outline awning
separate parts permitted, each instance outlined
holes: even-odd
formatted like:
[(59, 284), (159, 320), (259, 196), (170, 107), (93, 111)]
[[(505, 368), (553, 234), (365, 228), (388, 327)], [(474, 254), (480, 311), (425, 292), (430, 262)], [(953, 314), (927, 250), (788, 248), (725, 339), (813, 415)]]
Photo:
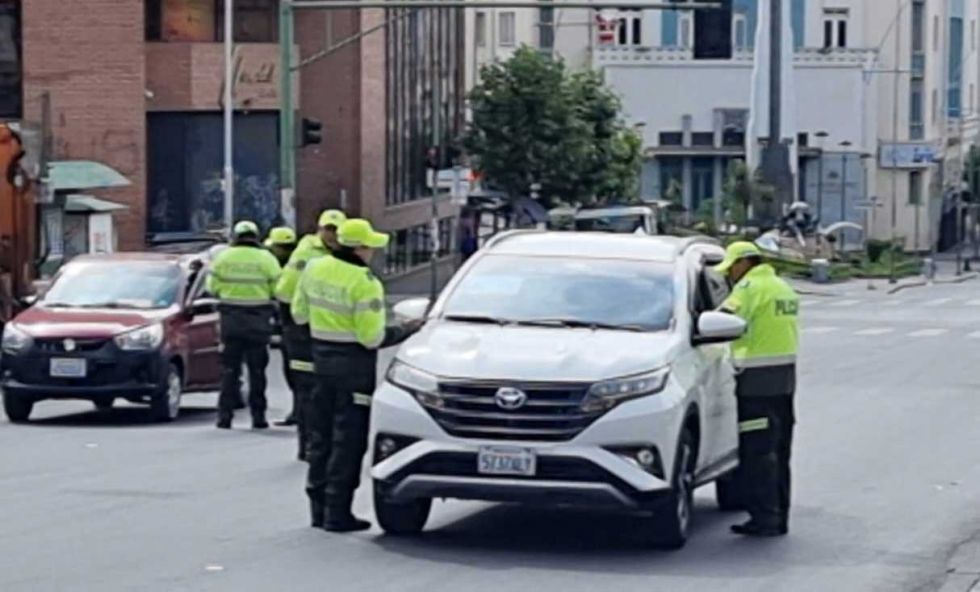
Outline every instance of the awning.
[(64, 191), (103, 188), (123, 187), (131, 185), (130, 181), (116, 170), (104, 164), (92, 161), (73, 160), (69, 161), (57, 161), (49, 163), (50, 169), (50, 186), (53, 191)]
[(77, 194), (71, 194), (66, 197), (65, 213), (106, 213), (128, 209), (128, 206), (89, 195)]

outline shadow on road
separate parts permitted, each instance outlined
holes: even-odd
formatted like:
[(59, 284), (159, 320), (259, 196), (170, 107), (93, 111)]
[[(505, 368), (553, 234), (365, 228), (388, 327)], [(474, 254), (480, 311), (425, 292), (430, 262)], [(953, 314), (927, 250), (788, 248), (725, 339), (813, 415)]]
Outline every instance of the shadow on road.
[(115, 408), (105, 411), (94, 410), (44, 417), (32, 420), (26, 425), (88, 428), (109, 427), (124, 427), (141, 426), (162, 428), (169, 427), (199, 426), (204, 423), (213, 422), (215, 411), (213, 407), (182, 407), (180, 414), (176, 421), (169, 423), (159, 423), (152, 418), (148, 409), (144, 407), (134, 406)]

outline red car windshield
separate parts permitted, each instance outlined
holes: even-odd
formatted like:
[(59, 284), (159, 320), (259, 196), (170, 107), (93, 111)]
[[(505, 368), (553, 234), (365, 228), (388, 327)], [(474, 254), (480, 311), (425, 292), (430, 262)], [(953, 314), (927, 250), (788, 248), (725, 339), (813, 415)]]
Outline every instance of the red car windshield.
[(103, 261), (70, 263), (63, 268), (42, 301), (44, 307), (92, 308), (165, 309), (177, 303), (181, 274), (178, 265), (164, 262), (137, 262)]

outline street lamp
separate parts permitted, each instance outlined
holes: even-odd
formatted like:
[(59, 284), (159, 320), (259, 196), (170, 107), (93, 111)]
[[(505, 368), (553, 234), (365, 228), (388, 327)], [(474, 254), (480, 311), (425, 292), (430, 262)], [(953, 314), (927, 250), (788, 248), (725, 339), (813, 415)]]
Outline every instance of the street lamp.
[(825, 131), (819, 131), (815, 133), (815, 137), (819, 139), (818, 154), (818, 175), (817, 198), (816, 216), (818, 221), (822, 216), (823, 190), (823, 164), (824, 148), (823, 144), (825, 139), (829, 136), (829, 133)]

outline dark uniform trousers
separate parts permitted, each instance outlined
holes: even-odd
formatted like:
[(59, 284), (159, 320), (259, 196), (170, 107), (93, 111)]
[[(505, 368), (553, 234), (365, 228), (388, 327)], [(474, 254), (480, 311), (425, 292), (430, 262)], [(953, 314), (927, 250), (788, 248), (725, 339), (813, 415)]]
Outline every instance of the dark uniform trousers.
[(761, 372), (745, 371), (738, 377), (739, 463), (737, 477), (741, 500), (753, 521), (768, 527), (788, 528), (791, 491), (791, 452), (795, 416), (794, 409), (795, 367), (784, 367), (774, 372), (763, 368)]
[(249, 387), (249, 406), (254, 419), (263, 418), (267, 407), (265, 392), (267, 387), (266, 372), (269, 360), (269, 343), (272, 331), (272, 307), (259, 307), (223, 305), (219, 308), (221, 317), (222, 367), (222, 384), (219, 399), (219, 416), (226, 418), (232, 416), (234, 410), (241, 400), (241, 374), (243, 366), (248, 369)]
[(312, 343), (307, 326), (299, 326), (294, 323), (291, 315), (281, 315), (283, 331), (283, 357), (286, 362), (285, 371), (288, 383), (293, 395), (293, 407), (292, 416), (296, 422), (297, 428), (299, 452), (301, 458), (308, 458), (308, 436), (309, 430), (307, 416), (313, 390), (316, 384), (316, 375), (311, 371), (304, 371), (293, 369), (289, 364), (293, 361), (306, 362), (312, 364)]
[(308, 470), (307, 493), (315, 512), (322, 508), (329, 512), (342, 516), (350, 511), (354, 494), (359, 485), (363, 458), (368, 446), (368, 435), (371, 396), (376, 384), (376, 353), (352, 344), (331, 344), (314, 340), (312, 349), (315, 368), (315, 384), (306, 411), (308, 430)]

